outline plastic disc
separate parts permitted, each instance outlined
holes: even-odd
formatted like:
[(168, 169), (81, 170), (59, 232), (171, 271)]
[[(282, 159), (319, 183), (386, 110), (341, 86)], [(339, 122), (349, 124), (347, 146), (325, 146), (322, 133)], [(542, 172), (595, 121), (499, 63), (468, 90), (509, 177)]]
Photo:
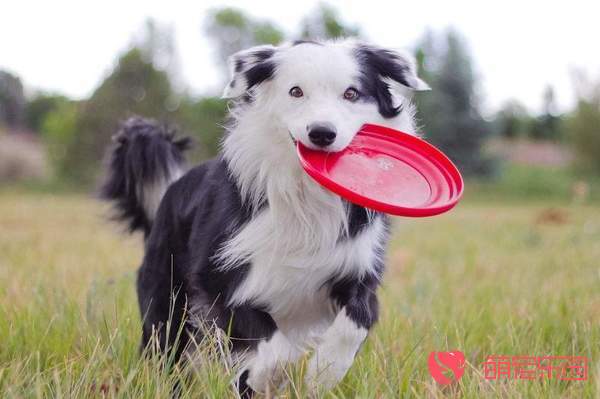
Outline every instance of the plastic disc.
[(393, 129), (377, 125), (365, 124), (347, 148), (339, 152), (329, 152), (312, 150), (298, 142), (298, 154), (304, 170), (315, 180), (327, 189), (355, 204), (378, 211), (394, 215), (416, 217), (433, 216), (447, 211), (454, 207), (462, 196), (464, 184), (460, 173), (454, 164), (439, 150), (422, 139)]

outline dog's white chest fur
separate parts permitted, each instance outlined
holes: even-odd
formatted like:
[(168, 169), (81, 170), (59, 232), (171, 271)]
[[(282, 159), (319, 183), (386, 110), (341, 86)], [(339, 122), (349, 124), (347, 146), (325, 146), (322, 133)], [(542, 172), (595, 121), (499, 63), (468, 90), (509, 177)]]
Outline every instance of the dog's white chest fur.
[(280, 225), (286, 221), (278, 220), (269, 208), (253, 218), (229, 243), (226, 252), (229, 259), (244, 258), (251, 266), (247, 276), (236, 290), (230, 301), (232, 305), (247, 303), (263, 307), (271, 314), (281, 330), (297, 333), (299, 328), (313, 330), (317, 333), (328, 325), (335, 315), (334, 305), (329, 298), (326, 285), (327, 281), (338, 280), (349, 275), (360, 276), (371, 271), (379, 252), (385, 228), (383, 221), (379, 218), (353, 238), (329, 242), (322, 237), (311, 237), (321, 245), (306, 245), (306, 233), (301, 226), (292, 224)]

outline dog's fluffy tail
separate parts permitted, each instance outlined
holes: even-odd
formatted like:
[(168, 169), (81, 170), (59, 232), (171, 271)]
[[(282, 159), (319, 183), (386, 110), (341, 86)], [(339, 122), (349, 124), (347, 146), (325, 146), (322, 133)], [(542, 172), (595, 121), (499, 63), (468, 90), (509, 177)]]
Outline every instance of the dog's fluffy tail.
[(147, 235), (151, 228), (153, 220), (163, 196), (169, 185), (181, 177), (185, 169), (184, 151), (189, 148), (190, 142), (189, 138), (175, 139), (175, 132), (171, 129), (152, 120), (139, 117), (133, 117), (123, 122), (119, 130), (113, 137), (114, 144), (108, 155), (108, 171), (106, 179), (100, 189), (100, 194), (103, 199), (113, 202), (117, 211), (115, 218), (126, 223), (131, 232), (141, 230)]

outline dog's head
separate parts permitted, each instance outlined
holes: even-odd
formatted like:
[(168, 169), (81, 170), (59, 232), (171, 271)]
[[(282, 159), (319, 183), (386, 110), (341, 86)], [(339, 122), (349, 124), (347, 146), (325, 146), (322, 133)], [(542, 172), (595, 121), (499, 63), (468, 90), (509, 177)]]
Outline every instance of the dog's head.
[[(223, 94), (224, 98), (237, 99), (248, 107), (256, 107), (269, 116), (269, 120), (278, 126), (272, 133), (302, 143), (310, 148), (327, 151), (340, 151), (349, 144), (360, 127), (367, 122), (394, 126), (393, 120), (401, 116), (403, 104), (411, 91), (428, 89), (428, 85), (418, 78), (414, 62), (411, 57), (386, 49), (355, 42), (340, 42), (297, 42), (279, 47), (269, 46), (259, 46), (234, 54), (230, 59), (231, 79)], [(272, 137), (274, 142), (282, 141), (283, 137)]]

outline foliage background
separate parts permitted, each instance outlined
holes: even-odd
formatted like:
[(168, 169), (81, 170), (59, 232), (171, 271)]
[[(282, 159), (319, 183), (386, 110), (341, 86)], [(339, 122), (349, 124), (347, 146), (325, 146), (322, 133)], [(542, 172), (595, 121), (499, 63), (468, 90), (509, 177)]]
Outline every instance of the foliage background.
[[(516, 162), (510, 149), (516, 145), (523, 150), (521, 157), (534, 159), (548, 147), (557, 154), (554, 161), (528, 166), (539, 169), (536, 175), (544, 174), (546, 165), (568, 171), (561, 175), (569, 180), (571, 186), (586, 186), (586, 193), (595, 193), (596, 175), (600, 174), (600, 134), (597, 127), (600, 116), (600, 85), (590, 77), (577, 74), (573, 84), (579, 100), (574, 110), (561, 114), (557, 109), (554, 91), (551, 85), (545, 90), (541, 113), (533, 115), (515, 99), (509, 101), (494, 115), (483, 115), (480, 106), (485, 100), (481, 93), (475, 63), (467, 41), (455, 28), (439, 31), (427, 30), (412, 48), (422, 76), (434, 90), (416, 95), (418, 118), (424, 137), (440, 148), (457, 163), (464, 175), (480, 182), (502, 186), (504, 180), (519, 175), (513, 183), (515, 196), (528, 193), (528, 186), (537, 182), (527, 180), (528, 172), (515, 173), (523, 170), (521, 159)], [(173, 28), (149, 20), (141, 29), (131, 47), (118, 57), (113, 68), (87, 100), (72, 100), (58, 93), (24, 92), (22, 78), (0, 70), (0, 131), (28, 133), (42, 142), (50, 168), (36, 176), (45, 176), (44, 185), (76, 190), (91, 190), (96, 186), (101, 173), (101, 164), (107, 145), (120, 120), (134, 114), (154, 118), (177, 127), (185, 134), (193, 136), (196, 142), (192, 156), (193, 163), (212, 157), (218, 152), (228, 105), (215, 94), (191, 96), (178, 74), (178, 56), (175, 48)], [(297, 37), (287, 37), (283, 30), (272, 21), (253, 18), (240, 9), (230, 8), (214, 9), (205, 16), (204, 31), (213, 42), (224, 85), (227, 76), (226, 59), (232, 53), (257, 44), (277, 44), (287, 40), (315, 38), (363, 37), (360, 27), (345, 23), (334, 8), (323, 3), (304, 17)], [(41, 179), (24, 179), (28, 185), (39, 185)]]

